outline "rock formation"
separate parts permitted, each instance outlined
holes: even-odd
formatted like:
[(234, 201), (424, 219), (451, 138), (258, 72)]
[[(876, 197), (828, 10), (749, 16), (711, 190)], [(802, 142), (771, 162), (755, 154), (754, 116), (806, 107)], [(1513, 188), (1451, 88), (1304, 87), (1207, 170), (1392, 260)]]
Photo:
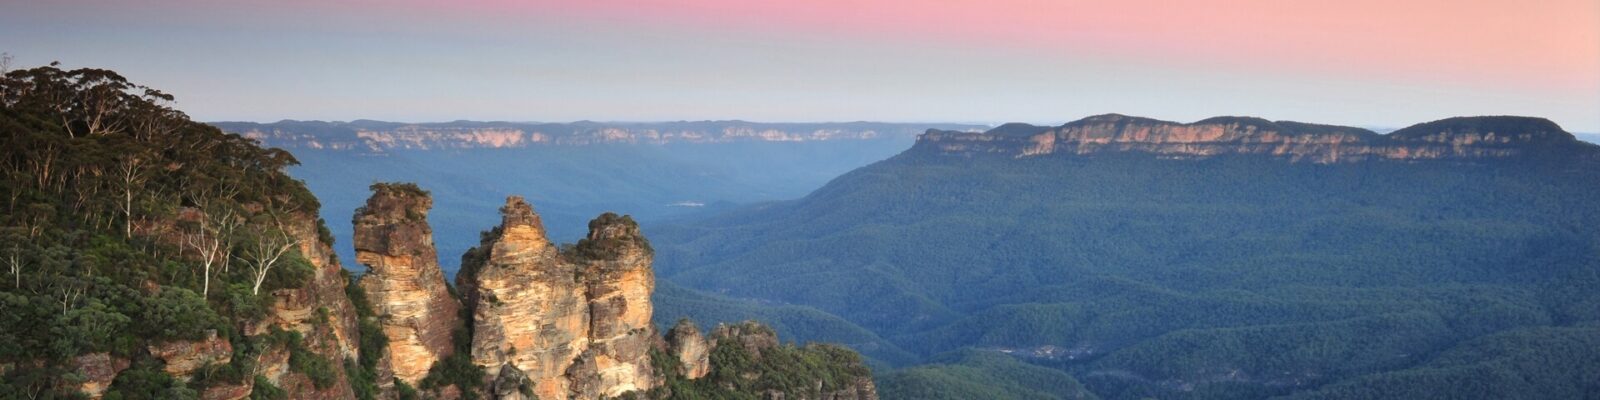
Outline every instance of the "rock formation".
[(638, 225), (629, 217), (606, 213), (590, 222), (588, 235), (575, 246), (573, 258), (579, 263), (586, 286), (590, 317), (590, 346), (568, 374), (590, 385), (575, 385), (573, 393), (579, 398), (611, 397), (629, 391), (653, 388), (652, 370), (649, 360), (649, 349), (657, 334), (651, 321), (653, 314), (651, 296), (654, 290), (653, 255), (648, 243), (640, 233)]
[[(358, 357), (359, 337), (354, 307), (344, 290), (348, 283), (347, 276), (328, 242), (319, 234), (321, 222), (314, 213), (298, 212), (291, 214), (282, 227), (297, 245), (297, 251), (313, 268), (313, 275), (307, 284), (299, 288), (278, 289), (271, 293), (273, 302), (266, 319), (246, 328), (250, 335), (264, 335), (274, 329), (298, 332), (302, 335), (304, 345), (313, 354), (334, 364)], [(342, 368), (334, 368), (331, 386), (317, 388), (308, 376), (292, 371), (289, 365), (289, 351), (281, 347), (267, 348), (258, 361), (258, 372), (270, 382), (299, 399), (345, 399), (354, 397), (354, 393)], [(201, 396), (206, 399), (239, 399), (249, 395), (253, 389), (253, 381), (248, 379), (240, 384), (224, 384), (208, 388)]]
[(225, 339), (218, 337), (216, 330), (207, 331), (204, 339), (197, 341), (186, 341), (172, 342), (149, 346), (148, 350), (151, 355), (162, 360), (165, 365), (164, 370), (169, 374), (180, 379), (189, 380), (197, 370), (208, 365), (228, 363), (233, 353), (233, 348), (230, 342)]
[[(830, 357), (835, 364), (825, 368), (837, 369), (838, 374), (829, 379), (820, 377), (808, 378), (790, 376), (785, 379), (798, 379), (800, 384), (783, 389), (754, 387), (760, 393), (762, 398), (775, 399), (859, 400), (877, 400), (877, 392), (869, 370), (859, 360), (847, 361), (843, 360), (856, 357), (853, 352), (834, 345), (814, 344), (806, 346), (798, 351), (837, 352), (849, 353), (850, 357)], [(735, 324), (722, 324), (714, 328), (710, 336), (711, 352), (719, 351), (720, 346), (735, 346), (755, 364), (770, 362), (762, 357), (780, 351), (797, 351), (793, 346), (781, 344), (772, 328), (754, 321), (747, 321)], [(763, 372), (761, 368), (753, 368), (733, 374), (722, 374), (722, 378), (743, 380), (746, 385), (751, 381), (761, 381), (760, 376)], [(715, 384), (741, 386), (733, 382), (716, 382)], [(682, 349), (669, 349), (680, 353)]]
[(1513, 157), (1527, 154), (1549, 144), (1576, 143), (1574, 136), (1547, 120), (1523, 117), (1473, 117), (1455, 118), (1415, 125), (1384, 136), (1362, 128), (1321, 125), (1243, 117), (1218, 117), (1187, 124), (1110, 114), (1089, 117), (1054, 128), (1019, 124), (1007, 124), (983, 133), (930, 130), (918, 139), (917, 148), (949, 155), (996, 154), (1019, 158), (1053, 155), (1083, 155), (1120, 152), (1148, 153), (1164, 158), (1201, 158), (1234, 154), (1263, 155), (1322, 164), (1357, 162), (1365, 160), (1466, 160)]
[(630, 218), (606, 214), (592, 222), (590, 235), (565, 255), (547, 239), (539, 218), (521, 197), (510, 197), (502, 209), (503, 221), (478, 251), (482, 265), (464, 265), (458, 286), (474, 290), (468, 296), (473, 313), (472, 361), (489, 372), (498, 392), (513, 382), (502, 384), (499, 375), (512, 370), (524, 375), (540, 399), (595, 398), (654, 387), (648, 353), (654, 335), (649, 298), (654, 286), (650, 249)]
[[(72, 365), (82, 379), (77, 389), (90, 398), (98, 399), (103, 396), (118, 374), (130, 367), (130, 361), (124, 358), (116, 357), (104, 352), (84, 354), (73, 358)], [(4, 369), (0, 369), (0, 373), (4, 373)]]
[(695, 324), (687, 320), (681, 320), (668, 332), (666, 340), (669, 351), (679, 359), (680, 363), (678, 372), (688, 379), (698, 379), (706, 375), (710, 369), (710, 346)]
[(373, 186), (374, 193), (354, 217), (354, 244), (359, 262), (369, 268), (358, 282), (366, 292), (388, 338), (385, 360), (379, 363), (378, 383), (391, 382), (390, 376), (413, 385), (420, 380), (437, 361), (449, 356), (453, 351), (451, 335), (458, 322), (458, 303), (450, 293), (439, 266), (430, 228), (426, 218), (432, 203), (427, 194), (411, 184), (378, 184)]

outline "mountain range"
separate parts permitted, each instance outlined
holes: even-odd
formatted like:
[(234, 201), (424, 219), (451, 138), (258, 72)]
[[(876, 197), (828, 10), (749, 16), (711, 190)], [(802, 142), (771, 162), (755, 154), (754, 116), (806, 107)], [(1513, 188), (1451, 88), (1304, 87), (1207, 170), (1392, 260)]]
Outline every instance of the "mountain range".
[(970, 130), (984, 128), (980, 125), (858, 122), (816, 123), (764, 123), (744, 121), (610, 122), (583, 121), (559, 123), (457, 121), (434, 123), (409, 123), (360, 120), (340, 122), (282, 120), (274, 123), (214, 122), (221, 129), (255, 139), (267, 146), (288, 149), (320, 149), (368, 152), (384, 152), (398, 150), (423, 150), (537, 147), (542, 146), (575, 146), (609, 144), (645, 144), (769, 142), (805, 142), (886, 139), (910, 139), (926, 128)]
[(1226, 116), (1188, 123), (1103, 114), (1057, 126), (1006, 124), (985, 132), (927, 131), (905, 152), (841, 176), (801, 199), (747, 206), (654, 229), (659, 274), (676, 284), (730, 298), (816, 308), (882, 339), (857, 350), (901, 368), (879, 376), (884, 398), (1572, 398), (1600, 392), (1591, 377), (1600, 372), (1600, 291), (1600, 146), (1580, 141), (1548, 120), (1522, 117), (1467, 117), (1428, 122), (1382, 134), (1358, 128)]

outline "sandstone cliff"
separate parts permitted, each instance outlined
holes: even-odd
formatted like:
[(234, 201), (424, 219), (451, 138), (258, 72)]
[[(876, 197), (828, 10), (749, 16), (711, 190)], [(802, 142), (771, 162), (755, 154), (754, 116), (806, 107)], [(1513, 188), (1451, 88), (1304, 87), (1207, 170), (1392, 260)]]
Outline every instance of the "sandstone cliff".
[(506, 374), (523, 375), (537, 396), (543, 399), (596, 398), (654, 387), (648, 353), (654, 334), (649, 297), (654, 287), (649, 248), (631, 219), (608, 214), (592, 222), (590, 235), (565, 255), (548, 240), (538, 217), (521, 197), (510, 197), (502, 209), (503, 221), (481, 248), (475, 250), (482, 265), (465, 265), (457, 279), (460, 287), (471, 288), (470, 304), (473, 314), (472, 360), (487, 372), (497, 391), (517, 384), (500, 378)]
[(697, 121), (646, 123), (601, 123), (597, 122), (549, 123), (476, 122), (466, 121), (415, 124), (374, 121), (331, 122), (311, 121), (281, 121), (274, 123), (219, 122), (215, 126), (278, 148), (370, 152), (386, 151), (491, 148), (520, 148), (538, 146), (573, 146), (607, 144), (729, 143), (736, 142), (808, 142), (838, 140), (867, 140), (887, 138), (909, 138), (930, 127), (953, 130), (982, 129), (979, 125), (949, 124), (906, 124), (861, 122), (843, 123), (761, 123), (741, 121)]
[(354, 217), (354, 238), (358, 261), (369, 268), (358, 282), (366, 292), (388, 338), (384, 359), (378, 363), (377, 383), (384, 384), (392, 381), (391, 377), (412, 385), (423, 377), (434, 364), (452, 353), (451, 333), (458, 324), (459, 305), (451, 295), (438, 264), (431, 231), (426, 218), (432, 203), (428, 195), (412, 185), (378, 184), (373, 186), (374, 193)]
[[(246, 326), (246, 333), (253, 336), (269, 335), (275, 331), (294, 332), (304, 339), (299, 343), (309, 355), (336, 366), (343, 360), (359, 358), (359, 334), (354, 306), (346, 295), (347, 275), (325, 237), (319, 233), (323, 223), (312, 214), (297, 212), (286, 218), (283, 225), (284, 233), (292, 238), (300, 255), (311, 264), (313, 272), (309, 282), (302, 287), (276, 290), (271, 293), (273, 302), (265, 320)], [(343, 368), (332, 368), (322, 381), (290, 366), (292, 350), (281, 344), (262, 349), (256, 360), (258, 373), (270, 383), (299, 399), (347, 399), (356, 397)], [(206, 400), (239, 399), (247, 397), (255, 390), (253, 381), (247, 380), (243, 383), (210, 386), (200, 396)], [(222, 345), (209, 340), (179, 346), (210, 346), (212, 357), (227, 358), (218, 354)]]
[(1057, 127), (1042, 127), (1023, 124), (1007, 124), (983, 133), (931, 130), (919, 137), (916, 149), (940, 154), (968, 156), (990, 154), (1021, 158), (1054, 155), (1087, 155), (1122, 152), (1145, 153), (1164, 158), (1190, 159), (1239, 154), (1278, 157), (1292, 161), (1324, 164), (1357, 162), (1368, 160), (1472, 160), (1515, 157), (1536, 154), (1553, 145), (1580, 145), (1573, 136), (1547, 120), (1523, 117), (1475, 117), (1455, 118), (1415, 125), (1384, 136), (1362, 128), (1321, 125), (1243, 117), (1216, 117), (1192, 123), (1181, 123), (1110, 114), (1089, 117)]
[(688, 379), (698, 379), (706, 375), (710, 369), (710, 349), (709, 344), (696, 325), (688, 320), (680, 320), (668, 333), (666, 339), (668, 348), (673, 356), (677, 357), (680, 362), (678, 372)]

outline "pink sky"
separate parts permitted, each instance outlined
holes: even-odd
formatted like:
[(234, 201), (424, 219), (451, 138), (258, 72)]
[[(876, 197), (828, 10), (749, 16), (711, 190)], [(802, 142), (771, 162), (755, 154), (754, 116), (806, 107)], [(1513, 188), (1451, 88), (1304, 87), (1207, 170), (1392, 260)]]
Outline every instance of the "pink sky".
[(950, 0), (522, 0), (142, 0), (53, 0), (0, 5), (0, 38), (0, 48), (25, 61), (113, 67), (173, 89), (203, 118), (575, 119), (691, 119), (1059, 121), (1107, 111), (1176, 119), (1235, 113), (1333, 123), (1389, 125), (1470, 114), (1525, 114), (1549, 117), (1579, 130), (1600, 130), (1600, 0), (1222, 0), (1210, 1)]
[(1157, 62), (1200, 63), (1204, 66), (1327, 73), (1386, 79), (1523, 85), (1539, 89), (1600, 91), (1600, 1), (1590, 0), (1233, 0), (1193, 1), (1132, 0), (1112, 1), (1048, 0), (820, 0), (792, 1), (708, 0), (495, 0), (432, 2), (411, 0), (415, 11), (467, 18), (538, 15), (617, 23), (814, 36), (835, 39), (952, 46), (1006, 47), (1052, 54), (1088, 53)]

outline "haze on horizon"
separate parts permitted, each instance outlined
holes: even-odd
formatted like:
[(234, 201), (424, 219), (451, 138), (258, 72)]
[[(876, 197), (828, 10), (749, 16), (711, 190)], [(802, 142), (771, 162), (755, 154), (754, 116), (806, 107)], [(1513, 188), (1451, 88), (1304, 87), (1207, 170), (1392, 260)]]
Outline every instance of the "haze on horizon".
[(1380, 1), (1300, 2), (1233, 0), (1181, 4), (1154, 0), (1115, 2), (1017, 0), (752, 2), (736, 0), (460, 1), (216, 1), (0, 0), (0, 50), (14, 56), (13, 67), (29, 67), (59, 60), (67, 67), (102, 67), (178, 96), (178, 105), (199, 120), (275, 121), (281, 119), (443, 121), (462, 119), (523, 121), (736, 119), (770, 121), (1060, 122), (1111, 111), (1180, 121), (1239, 114), (1321, 123), (1396, 127), (1457, 115), (1528, 115), (1550, 118), (1571, 131), (1600, 132), (1600, 2), (1581, 0)]

